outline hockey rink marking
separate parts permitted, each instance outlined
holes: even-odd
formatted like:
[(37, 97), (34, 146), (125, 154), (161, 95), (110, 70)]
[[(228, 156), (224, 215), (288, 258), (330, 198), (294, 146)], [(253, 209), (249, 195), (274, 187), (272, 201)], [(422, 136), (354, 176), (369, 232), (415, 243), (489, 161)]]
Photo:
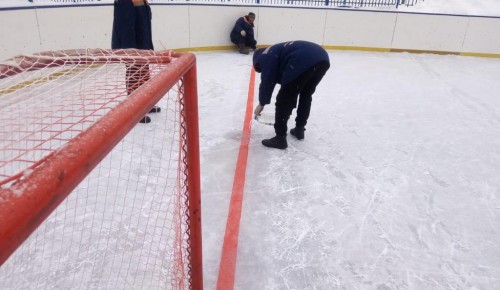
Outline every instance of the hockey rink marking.
[(240, 224), (242, 205), (246, 172), (249, 148), (249, 144), (251, 129), (251, 125), (253, 110), (254, 89), (255, 81), (255, 72), (253, 68), (251, 70), (245, 116), (242, 135), (235, 172), (231, 197), (225, 232), (217, 282), (217, 290), (230, 290), (234, 289), (235, 272)]

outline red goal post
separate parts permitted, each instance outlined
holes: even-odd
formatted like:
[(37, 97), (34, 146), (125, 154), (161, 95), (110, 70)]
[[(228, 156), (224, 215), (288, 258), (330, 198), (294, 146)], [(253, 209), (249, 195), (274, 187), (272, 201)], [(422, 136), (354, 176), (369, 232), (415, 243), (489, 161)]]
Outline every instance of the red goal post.
[[(0, 63), (0, 238), (0, 288), (20, 282), (11, 277), (20, 269), (34, 271), (24, 280), (39, 285), (93, 285), (115, 288), (126, 287), (180, 289), (202, 289), (201, 214), (196, 62), (194, 54), (159, 51), (86, 49), (49, 52), (19, 56)], [(151, 124), (137, 124), (156, 103), (163, 110), (153, 116)], [(66, 273), (54, 279), (54, 273)]]

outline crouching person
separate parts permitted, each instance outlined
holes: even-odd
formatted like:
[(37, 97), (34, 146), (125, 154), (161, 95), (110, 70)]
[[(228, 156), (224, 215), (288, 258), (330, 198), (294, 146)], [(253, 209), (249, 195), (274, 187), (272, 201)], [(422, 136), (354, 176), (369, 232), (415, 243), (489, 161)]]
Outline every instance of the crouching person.
[(259, 89), (259, 102), (254, 111), (254, 115), (260, 115), (265, 105), (270, 104), (272, 94), (276, 84), (282, 85), (276, 97), (275, 110), (275, 120), (274, 127), (276, 136), (272, 138), (263, 140), (262, 144), (267, 147), (282, 149), (287, 149), (287, 122), (294, 108), (297, 107), (297, 115), (295, 121), (295, 128), (291, 129), (290, 133), (299, 140), (304, 139), (304, 133), (311, 107), (313, 93), (330, 66), (328, 53), (317, 44), (305, 41), (291, 41), (273, 45), (269, 47), (256, 50), (253, 56), (253, 65), (256, 72), (261, 73), (261, 81)]
[(254, 50), (256, 49), (257, 42), (254, 37), (254, 26), (255, 14), (251, 12), (248, 15), (238, 18), (230, 34), (231, 43), (232, 42), (238, 46), (240, 53), (245, 54), (249, 54), (247, 47), (249, 47)]

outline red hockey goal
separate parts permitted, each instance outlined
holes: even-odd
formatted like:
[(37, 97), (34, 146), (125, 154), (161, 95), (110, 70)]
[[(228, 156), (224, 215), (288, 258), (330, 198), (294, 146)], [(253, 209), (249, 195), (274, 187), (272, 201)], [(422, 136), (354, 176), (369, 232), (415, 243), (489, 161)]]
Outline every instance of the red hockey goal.
[[(137, 289), (202, 289), (201, 227), (196, 67), (195, 55), (188, 53), (182, 54), (169, 51), (111, 50), (92, 49), (49, 52), (19, 56), (0, 63), (0, 289), (23, 288), (45, 288), (68, 289), (72, 288)], [(147, 124), (137, 123), (147, 114), (153, 119)], [(162, 109), (157, 114), (148, 113), (155, 104)]]

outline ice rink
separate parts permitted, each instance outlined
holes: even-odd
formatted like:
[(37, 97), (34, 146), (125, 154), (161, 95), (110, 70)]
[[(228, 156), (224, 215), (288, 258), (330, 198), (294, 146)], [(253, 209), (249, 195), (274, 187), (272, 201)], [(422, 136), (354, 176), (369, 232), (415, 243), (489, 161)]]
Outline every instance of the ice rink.
[[(312, 110), (304, 141), (299, 141), (288, 135), (288, 150), (269, 149), (261, 145), (261, 139), (274, 136), (273, 127), (253, 122), (249, 139), (249, 153), (243, 198), (235, 275), (235, 290), (268, 289), (500, 289), (500, 59), (424, 54), (329, 51), (332, 65), (313, 97)], [(197, 52), (200, 125), (204, 274), (205, 289), (215, 289), (216, 285), (238, 153), (241, 143), (252, 57), (232, 52)], [(265, 107), (263, 114), (274, 115), (274, 97), (272, 104)], [(260, 75), (257, 75), (255, 90), (256, 100)], [(289, 122), (289, 130), (294, 124), (295, 111)]]
[[(331, 67), (314, 94), (311, 115), (302, 142), (288, 135), (288, 150), (264, 148), (260, 140), (275, 136), (273, 127), (246, 119), (247, 108), (257, 105), (260, 74), (256, 75), (255, 85), (250, 87), (252, 56), (230, 51), (197, 52), (200, 139), (204, 290), (232, 290), (217, 282), (234, 274), (234, 290), (354, 290), (439, 289), (488, 290), (500, 287), (500, 59), (426, 54), (339, 51), (329, 50)], [(60, 213), (40, 231), (47, 236), (31, 236), (35, 244), (25, 252), (19, 251), (0, 270), (0, 289), (170, 289), (163, 268), (156, 267), (154, 273), (147, 268), (169, 255), (143, 236), (145, 232), (165, 229), (163, 211), (146, 212), (162, 204), (162, 191), (153, 191), (157, 182), (149, 176), (159, 155), (161, 144), (154, 137), (167, 118), (167, 106), (160, 102), (162, 113), (150, 114), (153, 123), (136, 125), (123, 146), (145, 144), (120, 155), (109, 154), (110, 164), (140, 160), (128, 173), (128, 179), (111, 179), (109, 192), (89, 191), (92, 196), (71, 194)], [(101, 185), (115, 168), (111, 166), (95, 172)], [(236, 163), (245, 145), (248, 149), (248, 159), (243, 168)], [(234, 198), (234, 183), (245, 181), (240, 197)], [(235, 258), (234, 271), (220, 268), (229, 261), (220, 257)], [(272, 103), (264, 108), (263, 116), (274, 116), (274, 96)], [(127, 182), (140, 188), (134, 196), (126, 193)], [(114, 261), (126, 262), (126, 267), (115, 273)], [(83, 223), (83, 231), (72, 231), (71, 224)], [(230, 212), (238, 199), (241, 203), (241, 211)], [(237, 242), (233, 247), (223, 247), (230, 237)], [(253, 104), (247, 104), (252, 87), (255, 91)], [(294, 127), (295, 111), (287, 125)], [(250, 132), (244, 134), (244, 124), (250, 125)]]

